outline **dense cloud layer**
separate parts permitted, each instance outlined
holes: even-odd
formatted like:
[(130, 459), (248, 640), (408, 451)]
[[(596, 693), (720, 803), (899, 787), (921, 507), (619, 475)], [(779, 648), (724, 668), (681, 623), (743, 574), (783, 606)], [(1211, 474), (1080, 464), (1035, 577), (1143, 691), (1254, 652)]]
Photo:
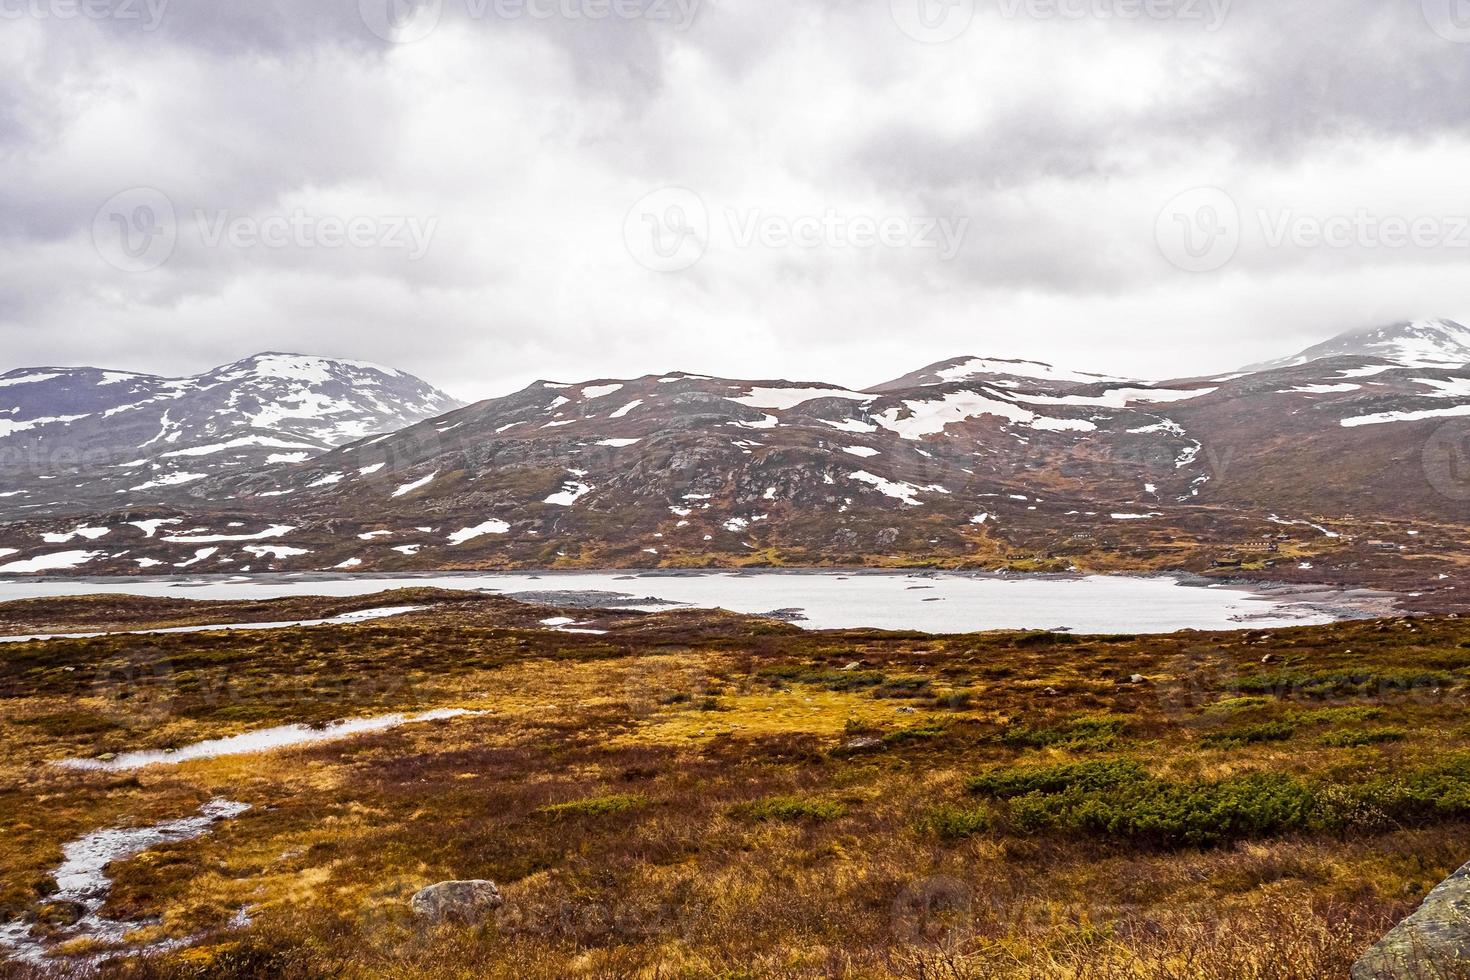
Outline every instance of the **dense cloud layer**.
[(1453, 0), (588, 0), (273, 0), (215, 5), (159, 0), (0, 0), (0, 367), (70, 362), (187, 373), (261, 349), (295, 349), (391, 362), (472, 398), (541, 376), (575, 379), (676, 369), (755, 377), (776, 373), (862, 385), (956, 354), (1021, 355), (1144, 377), (1207, 373), (1294, 349), (1351, 326), (1423, 316), (1470, 317), (1470, 210), (1461, 175), (1470, 143), (1470, 25), (1453, 20)]

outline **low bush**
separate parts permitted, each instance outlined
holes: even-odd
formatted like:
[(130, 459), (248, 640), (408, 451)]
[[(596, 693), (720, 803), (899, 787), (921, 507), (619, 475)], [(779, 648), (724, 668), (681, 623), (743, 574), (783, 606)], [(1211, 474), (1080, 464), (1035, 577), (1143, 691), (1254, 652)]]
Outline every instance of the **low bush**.
[(825, 822), (845, 816), (846, 808), (841, 804), (833, 801), (794, 796), (785, 796), (744, 803), (731, 808), (730, 815), (738, 819), (759, 822), (772, 821), (795, 822)]
[(1341, 748), (1360, 747), (1401, 741), (1408, 735), (1404, 730), (1384, 728), (1371, 730), (1348, 730), (1330, 733), (1321, 738), (1321, 743), (1327, 746)]
[(1139, 763), (1129, 760), (1116, 760), (1052, 766), (1017, 767), (999, 770), (972, 778), (967, 784), (969, 792), (998, 799), (1008, 799), (1036, 792), (1052, 793), (1071, 788), (1089, 791), (1150, 779), (1147, 770)]
[(950, 805), (945, 805), (932, 808), (922, 813), (916, 821), (916, 830), (922, 834), (948, 840), (961, 839), (989, 831), (994, 824), (988, 811), (982, 808), (963, 808)]
[(1292, 738), (1296, 731), (1295, 726), (1287, 722), (1270, 722), (1209, 734), (1201, 740), (1204, 746), (1214, 748), (1230, 748), (1248, 745), (1286, 741)]
[(1002, 733), (1000, 740), (1006, 745), (1017, 748), (1065, 748), (1077, 751), (1099, 751), (1112, 747), (1125, 729), (1125, 722), (1120, 719), (1105, 717), (1085, 717), (1056, 726), (1038, 729), (1024, 726), (1012, 726)]

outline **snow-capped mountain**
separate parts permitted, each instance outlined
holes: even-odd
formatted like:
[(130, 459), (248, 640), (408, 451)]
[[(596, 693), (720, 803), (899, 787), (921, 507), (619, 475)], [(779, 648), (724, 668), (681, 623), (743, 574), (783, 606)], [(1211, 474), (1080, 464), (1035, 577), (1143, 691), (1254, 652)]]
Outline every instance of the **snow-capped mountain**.
[(265, 352), (192, 378), (168, 378), (91, 368), (35, 368), (12, 371), (0, 377), (0, 510), (12, 514), (72, 510), (99, 503), (128, 505), (229, 470), (302, 461), (340, 445), (401, 428), (456, 408), (460, 403), (412, 375), (367, 363), (291, 354)]
[(1293, 356), (1266, 362), (1243, 369), (1252, 372), (1303, 365), (1314, 361), (1345, 357), (1360, 357), (1407, 367), (1451, 367), (1470, 364), (1470, 328), (1451, 320), (1433, 319), (1393, 324), (1345, 333)]
[[(943, 562), (981, 568), (1208, 570), (1214, 561), (1271, 553), (1305, 576), (1331, 551), (1341, 568), (1381, 568), (1392, 526), (1406, 526), (1403, 575), (1423, 576), (1429, 541), (1463, 542), (1470, 485), (1470, 366), (1424, 363), (1426, 337), (1454, 337), (1452, 325), (1431, 332), (1390, 330), (1340, 345), (1324, 357), (1258, 371), (1160, 383), (1120, 380), (1034, 362), (964, 357), (938, 363), (864, 392), (821, 381), (739, 380), (680, 374), (543, 383), (320, 452), (313, 449), (365, 426), (338, 404), (361, 395), (373, 412), (393, 405), (399, 376), (362, 376), (347, 369), (243, 362), (186, 384), (132, 376), (71, 378), (45, 406), (51, 414), (107, 415), (98, 388), (128, 392), (109, 419), (135, 426), (126, 456), (99, 471), (129, 474), (83, 517), (39, 509), (0, 529), (0, 575), (45, 572), (378, 570)], [(89, 499), (56, 479), (33, 485), (58, 500)], [(256, 463), (205, 469), (235, 454), (255, 454)], [(43, 422), (28, 432), (69, 432), (80, 423)], [(16, 375), (0, 394), (45, 382)], [(418, 393), (412, 410), (429, 416), (431, 394)], [(214, 411), (234, 419), (230, 426), (211, 426)], [(1388, 344), (1410, 364), (1385, 360)], [(347, 370), (352, 392), (334, 386)]]

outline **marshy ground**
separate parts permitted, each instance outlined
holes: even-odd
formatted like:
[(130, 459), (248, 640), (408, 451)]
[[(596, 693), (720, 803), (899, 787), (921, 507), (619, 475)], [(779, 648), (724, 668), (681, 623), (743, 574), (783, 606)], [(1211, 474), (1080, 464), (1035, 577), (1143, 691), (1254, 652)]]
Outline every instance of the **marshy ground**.
[[(199, 605), (136, 599), (41, 600), (0, 606), (3, 634), (316, 618), (381, 606), (430, 605), (426, 612), (354, 626), (46, 641), (0, 648), (0, 918), (57, 937), (57, 973), (131, 977), (379, 977), (1308, 978), (1345, 976), (1350, 963), (1470, 855), (1470, 626), (1451, 618), (1362, 622), (1264, 632), (1101, 638), (1042, 633), (951, 636), (803, 631), (782, 623), (708, 612), (645, 614), (554, 610), (470, 595), (410, 590), (372, 597)], [(206, 834), (113, 863), (105, 915), (139, 923), (127, 945), (188, 939), (165, 953), (84, 963), (95, 942), (66, 940), (71, 910), (51, 900), (65, 843), (101, 829), (178, 821), (218, 798), (250, 805)], [(483, 712), (301, 747), (118, 772), (68, 771), (56, 761), (186, 745), (272, 726), (438, 709)], [(483, 877), (501, 885), (506, 905), (486, 925), (426, 927), (412, 919), (407, 899), (426, 883)], [(556, 616), (594, 633), (560, 633), (541, 624)], [(0, 976), (26, 977), (45, 969), (11, 963)]]

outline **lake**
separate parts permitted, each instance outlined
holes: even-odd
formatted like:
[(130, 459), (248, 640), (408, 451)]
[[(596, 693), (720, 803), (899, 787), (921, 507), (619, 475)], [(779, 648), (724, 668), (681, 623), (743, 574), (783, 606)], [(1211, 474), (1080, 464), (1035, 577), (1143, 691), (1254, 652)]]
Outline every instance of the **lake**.
[(784, 610), (798, 612), (797, 624), (808, 629), (874, 628), (949, 633), (1007, 629), (1067, 629), (1081, 633), (1165, 633), (1184, 629), (1223, 630), (1324, 624), (1339, 618), (1331, 608), (1294, 593), (1266, 589), (1268, 596), (1244, 586), (1188, 584), (1168, 576), (1007, 577), (962, 573), (752, 572), (638, 573), (612, 571), (337, 577), (319, 575), (205, 576), (162, 579), (0, 580), (0, 600), (85, 594), (123, 594), (208, 599), (262, 599), (301, 595), (355, 596), (397, 588), (422, 586), (510, 595), (530, 593), (536, 601), (577, 606), (612, 604), (607, 593), (625, 597), (618, 607), (636, 609), (669, 608), (647, 600), (755, 614)]

